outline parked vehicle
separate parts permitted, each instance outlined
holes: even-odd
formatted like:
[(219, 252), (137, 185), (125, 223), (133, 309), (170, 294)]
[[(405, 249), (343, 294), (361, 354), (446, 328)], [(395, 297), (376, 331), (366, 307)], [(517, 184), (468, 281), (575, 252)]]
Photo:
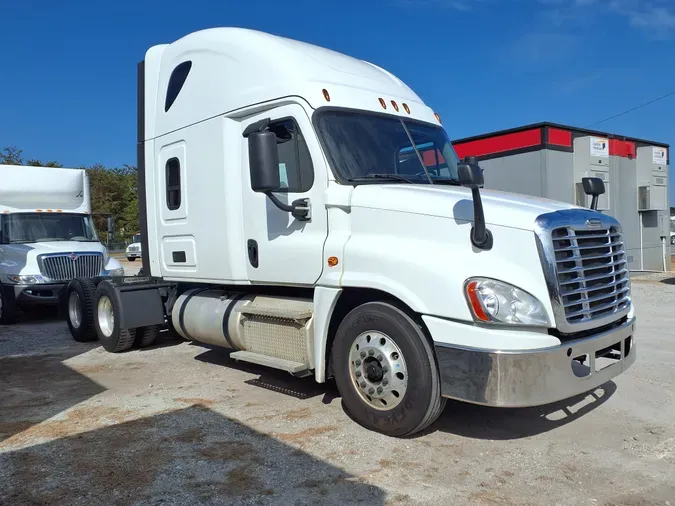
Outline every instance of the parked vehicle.
[(88, 177), (85, 170), (44, 167), (0, 165), (0, 324), (7, 325), (15, 322), (18, 309), (42, 305), (57, 305), (66, 284), (75, 277), (120, 276), (124, 274), (121, 264), (116, 260), (108, 257), (106, 249), (100, 242), (91, 216)]
[(142, 245), (141, 242), (141, 235), (136, 233), (133, 237), (132, 242), (127, 246), (126, 251), (126, 257), (128, 261), (134, 261), (139, 258), (141, 258)]
[[(366, 428), (393, 436), (413, 435), (439, 417), (447, 397), (490, 406), (532, 406), (554, 402), (594, 389), (626, 370), (635, 360), (633, 337), (635, 320), (619, 222), (594, 210), (527, 196), (482, 190), (482, 172), (473, 158), (459, 161), (438, 116), (401, 80), (378, 66), (311, 45), (245, 29), (218, 28), (192, 33), (172, 43), (151, 47), (139, 67), (139, 192), (144, 276), (92, 280), (79, 277), (67, 289), (87, 302), (71, 313), (88, 328), (85, 338), (98, 339), (109, 352), (123, 352), (140, 336), (151, 343), (160, 325), (168, 324), (186, 339), (230, 349), (232, 359), (279, 369), (323, 383), (333, 376), (351, 417)], [(597, 198), (603, 182), (589, 179), (588, 192)], [(615, 362), (600, 371), (600, 358), (612, 358)]]

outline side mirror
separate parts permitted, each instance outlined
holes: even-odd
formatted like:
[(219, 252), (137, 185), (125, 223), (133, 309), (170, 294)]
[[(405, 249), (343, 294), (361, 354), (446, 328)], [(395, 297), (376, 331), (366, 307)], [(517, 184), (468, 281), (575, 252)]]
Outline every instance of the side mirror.
[(460, 183), (462, 186), (473, 189), (482, 187), (484, 183), (484, 178), (482, 170), (476, 161), (475, 157), (466, 157), (463, 162), (458, 163), (458, 175)]
[(601, 178), (593, 177), (583, 177), (582, 180), (583, 189), (586, 194), (592, 196), (591, 209), (597, 210), (598, 197), (605, 193), (605, 187), (604, 182)]
[(463, 161), (458, 164), (458, 177), (461, 185), (471, 189), (474, 209), (474, 225), (471, 230), (470, 238), (473, 245), (477, 248), (484, 250), (491, 250), (493, 243), (493, 238), (491, 232), (487, 229), (485, 220), (483, 207), (479, 189), (483, 186), (484, 182), (483, 170), (482, 170), (474, 157), (466, 157)]
[(248, 140), (251, 187), (254, 192), (264, 193), (279, 210), (291, 213), (294, 218), (300, 221), (310, 221), (310, 206), (309, 199), (297, 199), (289, 205), (280, 201), (272, 192), (281, 190), (281, 185), (279, 169), (279, 160), (277, 144), (277, 135), (270, 131), (259, 131), (270, 121), (266, 119), (248, 128), (244, 133)]
[(248, 137), (249, 160), (251, 184), (253, 191), (265, 193), (279, 190), (281, 185), (280, 180), (277, 141), (276, 135), (272, 132), (268, 131), (262, 132), (253, 132)]

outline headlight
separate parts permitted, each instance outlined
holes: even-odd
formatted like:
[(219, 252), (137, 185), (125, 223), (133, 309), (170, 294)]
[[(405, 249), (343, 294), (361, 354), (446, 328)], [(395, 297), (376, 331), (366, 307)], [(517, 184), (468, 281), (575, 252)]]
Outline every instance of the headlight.
[(549, 326), (549, 320), (545, 309), (541, 303), (530, 294), (512, 285), (497, 280), (481, 278), (473, 278), (468, 280), (465, 286), (467, 301), (476, 322), (519, 325), (542, 326)]
[(114, 269), (109, 271), (109, 275), (112, 276), (124, 276), (125, 274), (123, 266), (122, 268)]
[(45, 283), (45, 279), (40, 275), (8, 275), (8, 279), (13, 283), (26, 284), (36, 284)]

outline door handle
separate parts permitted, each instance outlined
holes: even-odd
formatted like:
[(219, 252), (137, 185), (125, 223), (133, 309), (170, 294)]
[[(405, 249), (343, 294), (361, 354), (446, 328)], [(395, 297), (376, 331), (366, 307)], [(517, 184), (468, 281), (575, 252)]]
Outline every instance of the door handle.
[(249, 239), (247, 243), (248, 256), (250, 264), (255, 268), (257, 268), (259, 264), (258, 251), (258, 246), (257, 241), (253, 240), (254, 239)]

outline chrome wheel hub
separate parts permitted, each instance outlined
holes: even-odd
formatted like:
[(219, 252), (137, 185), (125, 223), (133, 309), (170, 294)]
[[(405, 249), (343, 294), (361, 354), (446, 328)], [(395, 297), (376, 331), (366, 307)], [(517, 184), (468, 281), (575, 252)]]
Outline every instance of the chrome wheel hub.
[(77, 329), (81, 326), (82, 320), (82, 316), (81, 301), (79, 296), (76, 292), (72, 292), (69, 296), (68, 303), (68, 313), (71, 324), (73, 328)]
[(401, 402), (407, 390), (408, 375), (405, 361), (400, 348), (388, 335), (375, 331), (361, 333), (352, 344), (349, 357), (350, 375), (358, 393), (365, 402), (376, 409), (385, 410), (391, 409)]
[(98, 300), (97, 311), (97, 315), (99, 327), (103, 335), (109, 337), (112, 335), (114, 327), (114, 312), (112, 303), (108, 296), (104, 295)]

